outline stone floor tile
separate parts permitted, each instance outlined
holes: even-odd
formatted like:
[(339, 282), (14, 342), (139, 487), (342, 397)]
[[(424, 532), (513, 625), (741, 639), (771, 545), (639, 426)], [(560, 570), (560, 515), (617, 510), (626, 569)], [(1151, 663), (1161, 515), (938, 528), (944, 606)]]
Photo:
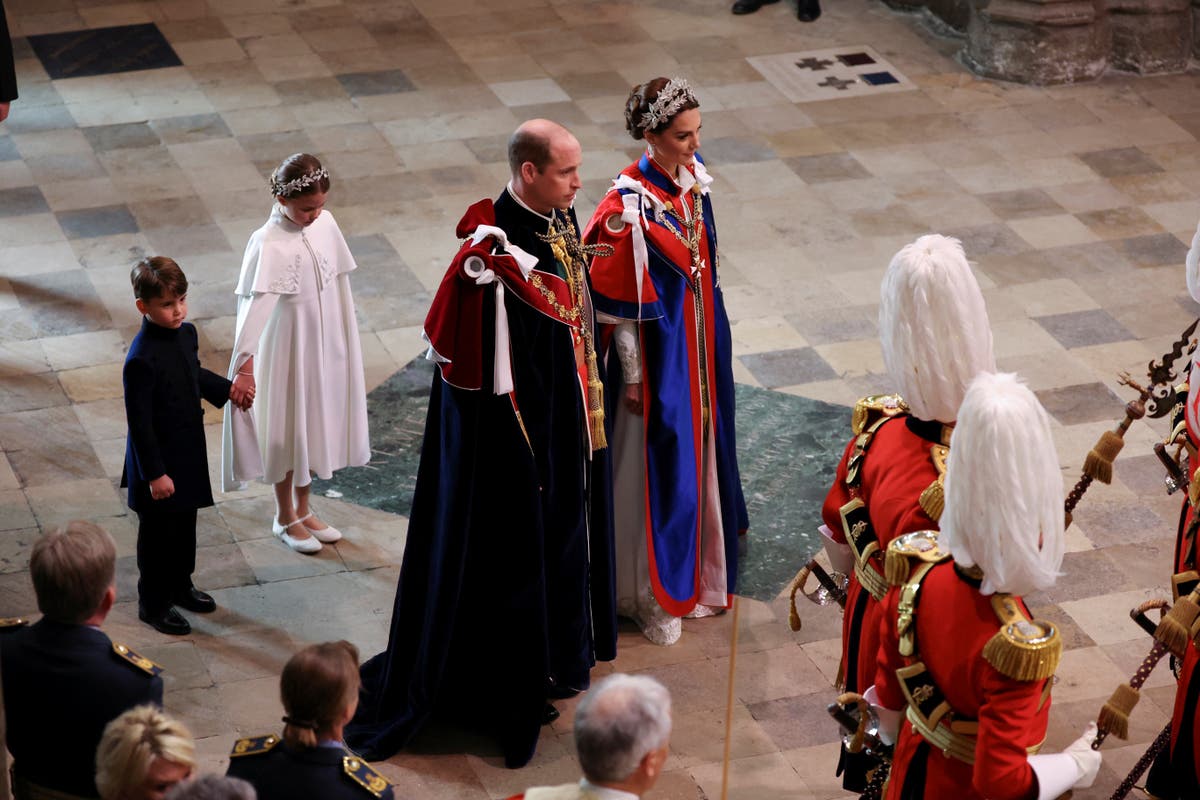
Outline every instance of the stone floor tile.
[(822, 687), (818, 692), (771, 700), (749, 705), (750, 713), (781, 751), (840, 741), (841, 736), (838, 726), (828, 715), (825, 707), (835, 698), (833, 692)]
[(41, 190), (35, 186), (26, 186), (0, 190), (0, 216), (11, 217), (25, 216), (29, 214), (48, 213), (50, 209)]
[(50, 485), (29, 486), (25, 490), (27, 498), (40, 526), (45, 529), (62, 524), (73, 519), (121, 516), (125, 513), (125, 508), (111, 482), (106, 478), (91, 479), (62, 480)]
[(987, 193), (978, 196), (986, 205), (1002, 219), (1008, 220), (1018, 218), (1047, 216), (1060, 213), (1063, 209), (1051, 196), (1041, 189), (1025, 189), (1012, 191)]
[(849, 153), (830, 153), (826, 154), (792, 156), (784, 159), (785, 163), (802, 179), (808, 184), (871, 177), (871, 173)]
[(69, 239), (88, 238), (115, 234), (134, 233), (138, 231), (137, 223), (125, 205), (112, 205), (103, 207), (60, 212), (56, 216), (63, 230)]
[(1096, 241), (1098, 236), (1074, 216), (1065, 214), (1051, 216), (1022, 218), (1008, 220), (1007, 224), (1023, 239), (1038, 249), (1081, 244)]
[(1134, 207), (1125, 207), (1078, 213), (1076, 217), (1098, 236), (1103, 239), (1122, 239), (1145, 235), (1162, 233), (1164, 228), (1141, 209)]
[(1162, 172), (1163, 168), (1141, 149), (1134, 147), (1080, 153), (1078, 157), (1102, 177), (1106, 178)]
[(1125, 238), (1116, 243), (1116, 248), (1136, 266), (1143, 267), (1183, 263), (1188, 248), (1178, 239), (1169, 233), (1161, 233)]
[(812, 348), (801, 348), (746, 355), (738, 358), (755, 376), (762, 386), (775, 387), (833, 378), (838, 375), (829, 364)]
[(1047, 315), (1036, 318), (1037, 322), (1059, 341), (1065, 348), (1070, 348), (1130, 340), (1135, 338), (1108, 313), (1100, 308), (1090, 310)]

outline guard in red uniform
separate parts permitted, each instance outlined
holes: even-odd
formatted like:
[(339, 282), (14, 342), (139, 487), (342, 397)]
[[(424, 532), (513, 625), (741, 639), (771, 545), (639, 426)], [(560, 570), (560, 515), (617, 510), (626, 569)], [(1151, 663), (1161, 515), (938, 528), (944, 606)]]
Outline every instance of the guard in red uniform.
[(1048, 622), (1032, 620), (1020, 595), (1051, 587), (1061, 566), (1064, 544), (1061, 480), (1048, 417), (1032, 393), (1011, 374), (982, 373), (971, 385), (960, 408), (948, 461), (941, 532), (916, 532), (893, 539), (886, 555), (886, 572), (894, 585), (883, 602), (877, 674), (867, 699), (877, 704), (883, 739), (897, 742), (885, 795), (888, 800), (953, 797), (957, 800), (1051, 800), (1071, 788), (1090, 786), (1100, 766), (1101, 754), (1090, 749), (1094, 726), (1063, 753), (1036, 755), (1046, 735), (1052, 678), (1063, 649), (1058, 631)]
[(846, 691), (863, 692), (874, 680), (879, 624), (879, 600), (887, 590), (883, 572), (883, 557), (893, 537), (911, 531), (936, 528), (942, 505), (944, 475), (950, 435), (965, 389), (977, 372), (995, 369), (991, 333), (983, 297), (958, 240), (929, 234), (904, 247), (893, 257), (882, 283), (879, 328), (885, 364), (897, 395), (869, 396), (856, 405), (852, 423), (854, 439), (848, 444), (822, 511), (831, 562), (835, 569), (850, 575), (843, 634), (842, 666)]
[[(1194, 518), (1200, 505), (1200, 483), (1196, 477), (1200, 464), (1200, 377), (1193, 383), (1192, 376), (1196, 371), (1195, 365), (1200, 356), (1200, 347), (1191, 356), (1184, 382), (1176, 387), (1176, 404), (1171, 414), (1172, 429), (1167, 441), (1182, 444), (1189, 457), (1188, 491), (1182, 506), (1174, 559), (1174, 573), (1178, 574), (1197, 569), (1197, 549), (1200, 530), (1193, 530)], [(1200, 303), (1200, 227), (1199, 225), (1186, 258), (1186, 277), (1189, 293)]]

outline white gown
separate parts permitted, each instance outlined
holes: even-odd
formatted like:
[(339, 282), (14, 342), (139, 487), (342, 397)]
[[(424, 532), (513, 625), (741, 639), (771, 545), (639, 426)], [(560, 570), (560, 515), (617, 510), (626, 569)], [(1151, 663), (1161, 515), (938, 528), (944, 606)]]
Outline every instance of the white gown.
[(296, 487), (310, 484), (312, 474), (327, 480), (337, 468), (367, 464), (370, 456), (362, 353), (348, 275), (357, 267), (334, 217), (326, 210), (306, 229), (294, 224), (277, 204), (266, 224), (250, 235), (237, 288), (238, 310), (230, 379), (252, 355), (257, 394), (251, 411), (245, 412), (230, 404), (224, 418), (222, 448), (222, 490), (232, 491), (255, 479), (271, 484), (279, 483), (291, 470)]

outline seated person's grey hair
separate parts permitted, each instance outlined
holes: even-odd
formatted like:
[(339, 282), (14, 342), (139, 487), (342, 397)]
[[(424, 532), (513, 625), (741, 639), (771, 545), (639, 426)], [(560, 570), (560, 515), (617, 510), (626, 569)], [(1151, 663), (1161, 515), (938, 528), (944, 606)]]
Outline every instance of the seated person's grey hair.
[(238, 778), (213, 774), (206, 774), (196, 779), (178, 784), (170, 789), (165, 796), (165, 800), (258, 800), (255, 790), (249, 782)]
[(616, 673), (606, 678), (588, 692), (577, 707), (574, 723), (574, 733), (578, 756), (584, 776), (593, 783), (607, 783), (623, 781), (633, 773), (646, 755), (664, 746), (669, 739), (671, 728), (671, 702), (669, 693), (663, 685), (651, 677)]

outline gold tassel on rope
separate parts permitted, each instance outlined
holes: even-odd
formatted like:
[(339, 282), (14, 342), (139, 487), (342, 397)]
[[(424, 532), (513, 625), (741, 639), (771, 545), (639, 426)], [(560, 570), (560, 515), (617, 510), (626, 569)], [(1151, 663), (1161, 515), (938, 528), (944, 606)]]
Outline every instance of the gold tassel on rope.
[(587, 350), (588, 390), (588, 414), (593, 451), (607, 448), (603, 391), (603, 386), (598, 376), (597, 362), (594, 347), (590, 345), (591, 336), (587, 336), (585, 346)]
[(1105, 484), (1111, 484), (1113, 472), (1113, 462), (1124, 446), (1124, 441), (1122, 437), (1113, 431), (1105, 431), (1094, 447), (1086, 456), (1083, 467), (1083, 473)]
[(1200, 617), (1200, 606), (1197, 602), (1197, 594), (1193, 593), (1179, 599), (1160, 622), (1153, 637), (1164, 645), (1178, 657), (1182, 656), (1192, 635), (1192, 628)]
[(1140, 698), (1140, 693), (1126, 682), (1116, 688), (1110, 698), (1102, 707), (1097, 718), (1097, 727), (1101, 730), (1105, 730), (1123, 740), (1127, 740), (1128, 736), (1129, 716)]

